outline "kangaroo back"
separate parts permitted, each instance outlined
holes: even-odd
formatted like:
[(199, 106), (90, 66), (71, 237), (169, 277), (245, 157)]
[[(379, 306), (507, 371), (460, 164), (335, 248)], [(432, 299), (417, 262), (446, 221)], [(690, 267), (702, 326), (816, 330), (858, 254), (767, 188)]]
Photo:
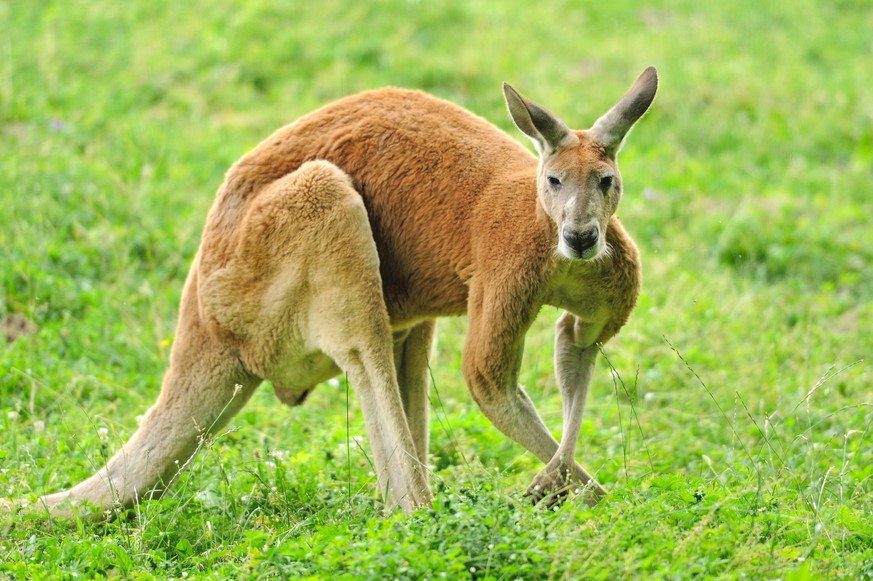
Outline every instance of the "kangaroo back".
[[(477, 209), (492, 191), (501, 191), (499, 206), (520, 206), (519, 214), (536, 211), (535, 175), (537, 159), (497, 127), (457, 106), (420, 92), (390, 88), (357, 94), (332, 103), (277, 131), (232, 167), (220, 192), (207, 228), (216, 231), (203, 236), (221, 240), (220, 231), (231, 232), (249, 200), (264, 191), (266, 186), (312, 159), (328, 160), (347, 173), (366, 204), (379, 253), (385, 294), (393, 322), (400, 326), (425, 318), (463, 314), (466, 310), (467, 282), (472, 274), (473, 235), (482, 225), (475, 223)], [(520, 183), (507, 185), (515, 176)]]

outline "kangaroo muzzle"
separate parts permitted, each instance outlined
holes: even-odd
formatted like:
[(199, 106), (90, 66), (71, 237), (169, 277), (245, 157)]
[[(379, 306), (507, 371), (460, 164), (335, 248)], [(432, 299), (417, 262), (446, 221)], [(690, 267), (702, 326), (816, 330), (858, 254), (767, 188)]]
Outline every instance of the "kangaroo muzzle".
[(575, 259), (589, 259), (594, 257), (598, 253), (599, 249), (600, 229), (598, 225), (588, 228), (578, 230), (565, 225), (562, 229), (561, 238), (559, 245), (559, 251), (568, 258)]

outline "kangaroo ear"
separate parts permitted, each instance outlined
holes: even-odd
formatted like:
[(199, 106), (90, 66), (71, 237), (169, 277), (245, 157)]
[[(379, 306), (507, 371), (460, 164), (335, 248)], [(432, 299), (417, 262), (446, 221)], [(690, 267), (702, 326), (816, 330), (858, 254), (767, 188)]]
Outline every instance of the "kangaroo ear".
[(577, 139), (575, 134), (559, 119), (540, 106), (526, 99), (507, 83), (503, 83), (503, 89), (504, 95), (509, 112), (516, 126), (533, 141), (541, 156), (549, 155), (561, 147)]
[(658, 87), (658, 77), (656, 69), (650, 66), (640, 75), (633, 85), (617, 104), (612, 107), (609, 111), (595, 122), (590, 131), (597, 140), (605, 144), (608, 154), (614, 158), (620, 149), (624, 138), (633, 126), (646, 112), (653, 101)]

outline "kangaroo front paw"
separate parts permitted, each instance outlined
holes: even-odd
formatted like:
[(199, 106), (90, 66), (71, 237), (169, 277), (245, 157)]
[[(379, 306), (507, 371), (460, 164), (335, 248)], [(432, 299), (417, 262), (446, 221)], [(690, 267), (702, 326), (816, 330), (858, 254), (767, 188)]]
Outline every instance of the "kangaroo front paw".
[(551, 462), (540, 471), (526, 491), (525, 496), (531, 499), (533, 504), (542, 504), (547, 507), (551, 507), (564, 501), (575, 484), (571, 468), (559, 462)]
[(569, 466), (560, 461), (552, 460), (537, 475), (526, 491), (525, 496), (531, 499), (533, 504), (541, 504), (549, 508), (561, 503), (571, 494), (581, 494), (584, 501), (590, 506), (595, 506), (606, 493), (601, 485), (576, 466)]

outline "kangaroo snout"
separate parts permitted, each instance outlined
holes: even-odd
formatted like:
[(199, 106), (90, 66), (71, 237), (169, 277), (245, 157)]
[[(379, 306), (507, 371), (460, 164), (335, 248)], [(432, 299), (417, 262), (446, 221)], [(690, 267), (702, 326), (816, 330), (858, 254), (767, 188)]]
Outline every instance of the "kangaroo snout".
[(598, 242), (600, 238), (600, 228), (598, 224), (587, 228), (575, 229), (566, 225), (562, 227), (561, 238), (559, 245), (559, 251), (568, 258), (575, 259), (589, 259), (594, 257), (598, 251)]

